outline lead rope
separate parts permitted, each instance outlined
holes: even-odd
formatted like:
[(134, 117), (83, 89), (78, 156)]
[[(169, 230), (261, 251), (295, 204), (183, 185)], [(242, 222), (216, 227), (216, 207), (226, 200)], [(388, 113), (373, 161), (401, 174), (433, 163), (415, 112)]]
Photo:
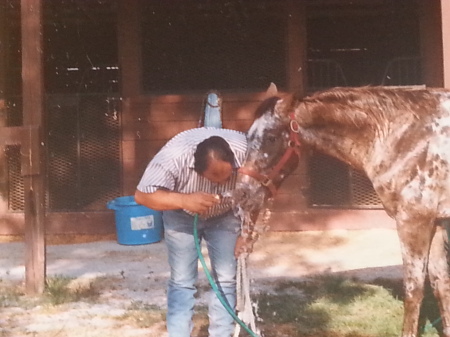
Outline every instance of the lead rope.
[[(257, 331), (255, 313), (253, 309), (254, 308), (250, 294), (250, 279), (248, 275), (248, 268), (247, 263), (248, 257), (248, 253), (244, 253), (239, 256), (237, 263), (237, 301), (236, 308), (238, 312), (238, 317), (245, 323), (250, 326), (253, 331)], [(271, 198), (267, 201), (267, 205), (264, 211), (262, 219), (262, 225), (254, 230), (250, 230), (250, 226), (251, 220), (242, 217), (241, 228), (241, 233), (246, 233), (244, 237), (249, 238), (252, 243), (256, 242), (259, 236), (259, 232), (266, 231), (268, 227), (268, 222), (271, 215), (270, 209), (274, 200)], [(238, 337), (240, 333), (240, 325), (237, 324), (234, 333), (234, 337)]]
[[(256, 325), (256, 321), (250, 296), (250, 288), (249, 279), (247, 271), (247, 257), (244, 253), (238, 258), (237, 279), (237, 303), (236, 307), (238, 312), (238, 316), (246, 325), (250, 327), (252, 331), (257, 331)], [(234, 333), (234, 337), (238, 337), (240, 333), (240, 325), (237, 324)]]

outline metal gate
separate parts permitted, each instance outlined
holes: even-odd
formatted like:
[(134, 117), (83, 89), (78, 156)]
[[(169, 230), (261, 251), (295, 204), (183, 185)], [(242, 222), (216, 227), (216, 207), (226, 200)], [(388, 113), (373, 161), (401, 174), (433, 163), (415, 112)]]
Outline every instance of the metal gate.
[[(73, 94), (71, 95), (48, 95), (46, 101), (47, 127), (47, 189), (46, 206), (49, 211), (93, 210), (104, 210), (106, 202), (119, 196), (121, 191), (120, 126), (120, 98), (104, 94)], [(20, 172), (20, 146), (9, 146), (7, 150), (9, 177), (9, 210), (14, 211), (23, 211), (23, 184)], [(10, 104), (9, 114), (12, 121), (21, 109), (19, 104)]]

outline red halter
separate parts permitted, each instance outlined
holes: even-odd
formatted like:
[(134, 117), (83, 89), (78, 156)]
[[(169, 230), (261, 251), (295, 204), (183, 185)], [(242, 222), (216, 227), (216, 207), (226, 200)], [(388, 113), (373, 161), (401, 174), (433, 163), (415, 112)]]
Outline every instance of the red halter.
[(293, 113), (291, 113), (289, 117), (290, 117), (290, 131), (289, 138), (288, 147), (278, 162), (266, 176), (266, 174), (262, 174), (252, 168), (242, 167), (238, 170), (239, 173), (247, 175), (257, 180), (263, 186), (269, 189), (272, 195), (275, 196), (277, 190), (272, 180), (279, 174), (281, 170), (293, 154), (296, 154), (300, 158), (300, 148), (301, 144), (298, 136), (299, 130), (299, 126), (297, 122)]

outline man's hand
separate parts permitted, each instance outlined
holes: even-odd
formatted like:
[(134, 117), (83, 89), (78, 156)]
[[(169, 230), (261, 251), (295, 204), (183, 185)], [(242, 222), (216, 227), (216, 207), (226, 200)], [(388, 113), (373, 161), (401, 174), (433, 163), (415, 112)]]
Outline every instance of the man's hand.
[(234, 254), (237, 259), (241, 254), (247, 253), (246, 254), (252, 253), (253, 249), (253, 245), (255, 241), (250, 238), (242, 236), (238, 236), (235, 246)]
[(183, 195), (183, 206), (182, 208), (187, 210), (193, 213), (202, 214), (206, 213), (210, 207), (220, 203), (220, 199), (216, 195), (203, 192), (196, 192), (192, 193)]

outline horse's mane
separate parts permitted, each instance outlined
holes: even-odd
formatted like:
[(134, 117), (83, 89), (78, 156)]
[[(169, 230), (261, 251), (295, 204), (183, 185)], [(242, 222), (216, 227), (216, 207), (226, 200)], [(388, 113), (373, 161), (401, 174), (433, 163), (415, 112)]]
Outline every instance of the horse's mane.
[(366, 127), (377, 128), (382, 127), (387, 123), (399, 117), (403, 119), (419, 119), (426, 115), (426, 111), (431, 111), (429, 106), (436, 107), (439, 102), (439, 98), (432, 90), (422, 89), (391, 88), (381, 87), (360, 87), (354, 88), (338, 87), (332, 89), (316, 93), (301, 100), (304, 108), (309, 116), (304, 122), (317, 125), (318, 124), (332, 124), (337, 123), (343, 125), (350, 125), (360, 127)]

